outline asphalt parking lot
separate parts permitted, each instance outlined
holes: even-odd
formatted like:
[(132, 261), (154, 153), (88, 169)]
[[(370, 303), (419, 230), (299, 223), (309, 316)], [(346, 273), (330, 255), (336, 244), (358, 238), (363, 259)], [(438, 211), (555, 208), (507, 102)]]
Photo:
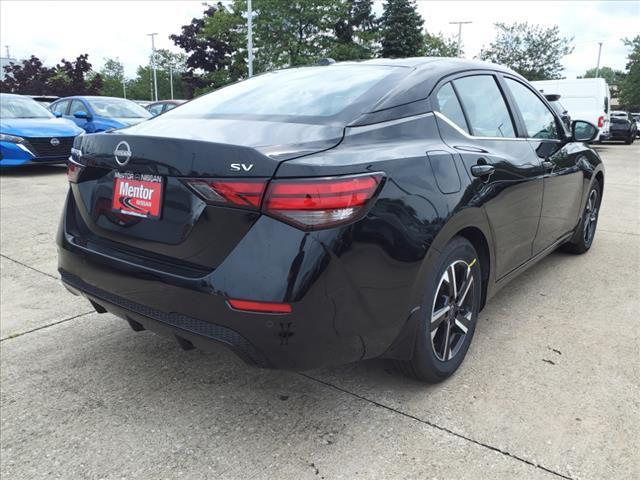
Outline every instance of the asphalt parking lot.
[(604, 198), (596, 239), (590, 252), (580, 257), (556, 252), (510, 284), (481, 313), (476, 335), (464, 365), (450, 381), (431, 387), (406, 379), (382, 360), (299, 373), (263, 370), (247, 366), (223, 348), (214, 353), (184, 352), (173, 342), (148, 332), (134, 333), (124, 322), (108, 314), (95, 314), (86, 300), (68, 294), (58, 280), (54, 237), (67, 186), (63, 168), (47, 167), (2, 173), (0, 183), (1, 276), (0, 361), (1, 376), (0, 477), (8, 479), (54, 478), (73, 479), (170, 478), (253, 479), (433, 479), (554, 479), (631, 479), (640, 477), (640, 345), (638, 324), (640, 307), (640, 142), (632, 146), (614, 145), (597, 146), (606, 164)]

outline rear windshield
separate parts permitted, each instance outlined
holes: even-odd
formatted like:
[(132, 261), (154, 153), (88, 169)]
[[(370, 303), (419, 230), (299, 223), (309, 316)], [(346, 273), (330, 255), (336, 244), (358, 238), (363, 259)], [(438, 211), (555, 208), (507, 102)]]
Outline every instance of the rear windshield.
[(174, 112), (169, 112), (162, 117), (166, 118), (171, 116), (182, 117), (192, 116), (241, 115), (329, 117), (339, 113), (354, 103), (394, 71), (398, 71), (398, 67), (357, 65), (347, 66), (326, 66), (299, 68), (267, 73), (239, 82), (193, 100)]
[(11, 118), (16, 119), (41, 118), (41, 119), (54, 117), (53, 116), (50, 111), (32, 99), (27, 97), (11, 96), (6, 96), (2, 95), (0, 98), (0, 118), (7, 119)]

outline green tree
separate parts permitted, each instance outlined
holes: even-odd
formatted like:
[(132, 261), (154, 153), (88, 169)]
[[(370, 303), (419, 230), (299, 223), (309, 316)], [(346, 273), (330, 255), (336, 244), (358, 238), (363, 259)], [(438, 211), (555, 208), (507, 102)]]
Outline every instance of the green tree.
[(424, 36), (424, 50), (423, 54), (426, 56), (441, 57), (456, 57), (458, 53), (458, 46), (457, 41), (443, 36), (442, 34), (431, 34), (427, 32)]
[[(184, 81), (183, 77), (186, 71), (186, 56), (181, 53), (174, 53), (165, 49), (157, 49), (156, 54), (157, 64), (156, 73), (158, 88), (158, 98), (161, 100), (171, 98), (170, 87), (170, 70), (169, 65), (172, 65), (173, 77), (174, 98), (179, 99), (186, 99), (190, 98), (190, 86)], [(148, 65), (138, 67), (135, 78), (131, 80), (127, 81), (127, 97), (139, 100), (152, 100), (154, 96), (153, 79), (153, 71), (150, 57)]]
[[(184, 50), (187, 54), (185, 66), (186, 70), (181, 76), (190, 88), (186, 98), (190, 98), (195, 91), (210, 88), (212, 78), (210, 74), (214, 74), (221, 79), (217, 81), (216, 86), (220, 86), (229, 81), (232, 76), (227, 73), (230, 63), (236, 56), (238, 45), (234, 44), (219, 31), (214, 35), (205, 33), (204, 30), (210, 19), (231, 12), (219, 2), (214, 5), (207, 5), (202, 17), (192, 19), (190, 23), (181, 27), (181, 32), (169, 37), (176, 45)], [(235, 8), (231, 11), (236, 12)]]
[(632, 39), (623, 39), (624, 44), (631, 49), (627, 58), (626, 71), (626, 75), (620, 86), (620, 103), (627, 108), (635, 111), (640, 110), (640, 34)]
[(423, 54), (424, 50), (425, 42), (422, 31), (423, 27), (423, 20), (417, 10), (416, 4), (414, 0), (387, 0), (384, 6), (383, 13), (381, 19), (381, 47), (380, 56), (386, 58), (393, 58), (419, 56)]
[(572, 38), (561, 37), (557, 26), (547, 27), (536, 25), (531, 25), (526, 22), (518, 22), (510, 24), (500, 23), (495, 24), (497, 32), (496, 37), (487, 50), (483, 52), (482, 59), (507, 66), (522, 75), (530, 81), (560, 78), (563, 68), (560, 60), (573, 51)]
[[(622, 80), (624, 79), (625, 75), (624, 71), (614, 70), (609, 67), (605, 66), (600, 68), (598, 74), (599, 78), (604, 78), (609, 85), (619, 85)], [(596, 68), (592, 68), (588, 70), (582, 75), (577, 78), (596, 78)]]
[(285, 66), (296, 66), (314, 63), (326, 55), (335, 42), (334, 27), (344, 15), (346, 4), (338, 0), (299, 0), (292, 2), (277, 0), (256, 0), (253, 4), (256, 11), (255, 22), (255, 41), (256, 51), (255, 55), (258, 71), (266, 71)]
[(375, 56), (379, 38), (379, 22), (373, 12), (373, 0), (346, 0), (342, 5), (344, 10), (334, 27), (335, 40), (326, 55), (338, 61), (368, 59)]
[(123, 97), (124, 95), (123, 87), (124, 73), (124, 67), (118, 58), (106, 58), (103, 67), (99, 70), (103, 80), (100, 94), (104, 96), (119, 97)]

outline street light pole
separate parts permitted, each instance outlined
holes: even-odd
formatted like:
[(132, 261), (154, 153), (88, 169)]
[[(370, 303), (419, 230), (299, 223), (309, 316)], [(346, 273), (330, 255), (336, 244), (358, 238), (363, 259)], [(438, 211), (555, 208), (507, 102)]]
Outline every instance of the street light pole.
[(248, 30), (247, 42), (248, 60), (248, 77), (252, 77), (253, 73), (253, 52), (252, 29), (253, 29), (252, 22), (252, 0), (247, 0)]
[(599, 46), (597, 61), (597, 65), (596, 69), (595, 78), (599, 78), (600, 64), (601, 56), (601, 52), (603, 43), (602, 42), (598, 42)]
[(153, 78), (155, 98), (155, 101), (158, 101), (158, 91), (157, 78), (156, 63), (155, 44), (154, 40), (156, 33), (151, 33), (146, 35), (151, 37), (152, 51), (152, 56), (151, 60), (153, 72)]
[(122, 80), (123, 92), (123, 96), (125, 100), (126, 98), (126, 81), (124, 76), (123, 74)]
[(457, 57), (460, 57), (461, 53), (461, 45), (462, 29), (462, 25), (465, 24), (470, 24), (473, 22), (469, 21), (459, 21), (455, 22), (449, 22), (449, 24), (457, 24), (458, 26), (458, 42), (457, 40), (458, 46)]

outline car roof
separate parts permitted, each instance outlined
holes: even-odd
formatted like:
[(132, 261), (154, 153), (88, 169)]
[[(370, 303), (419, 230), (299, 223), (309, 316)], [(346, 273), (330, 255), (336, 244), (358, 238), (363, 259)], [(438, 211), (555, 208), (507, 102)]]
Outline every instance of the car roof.
[[(391, 59), (376, 59), (361, 61), (340, 62), (328, 65), (320, 68), (338, 68), (342, 65), (374, 65), (406, 68), (407, 72), (396, 81), (382, 97), (378, 99), (366, 115), (369, 119), (359, 118), (355, 123), (373, 121), (371, 114), (378, 112), (390, 110), (427, 99), (433, 89), (442, 78), (451, 75), (464, 72), (496, 72), (509, 74), (526, 81), (523, 77), (508, 68), (488, 62), (447, 57), (412, 57), (414, 58)], [(384, 117), (390, 119), (395, 118), (395, 113), (390, 112)]]

